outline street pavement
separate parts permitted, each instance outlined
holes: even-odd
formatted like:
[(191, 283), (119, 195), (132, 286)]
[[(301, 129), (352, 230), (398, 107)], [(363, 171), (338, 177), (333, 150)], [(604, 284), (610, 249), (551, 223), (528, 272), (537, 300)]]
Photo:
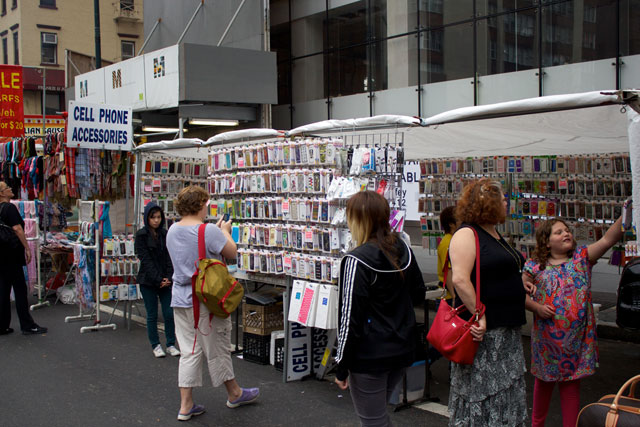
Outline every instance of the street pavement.
[[(64, 317), (77, 314), (77, 306), (59, 304), (32, 312), (36, 322), (50, 329), (44, 336), (22, 336), (17, 332), (0, 338), (0, 426), (130, 426), (175, 425), (179, 402), (177, 383), (178, 358), (154, 359), (143, 324), (133, 322), (129, 331), (121, 317), (114, 317), (118, 329), (80, 334), (80, 327), (90, 325), (90, 321), (65, 323)], [(359, 426), (349, 394), (338, 389), (332, 381), (305, 380), (283, 384), (282, 373), (273, 368), (248, 362), (233, 356), (234, 370), (241, 386), (261, 388), (261, 396), (256, 404), (234, 409), (225, 407), (226, 395), (223, 388), (214, 389), (205, 374), (205, 386), (194, 391), (196, 401), (206, 406), (207, 412), (187, 423), (198, 426)], [(640, 344), (601, 338), (599, 342), (600, 354), (600, 367), (595, 375), (583, 380), (581, 390), (581, 406), (594, 401), (603, 395), (616, 392), (627, 379), (640, 373)], [(445, 415), (449, 391), (448, 362), (442, 358), (432, 365), (431, 396), (437, 403), (420, 403), (390, 414), (396, 426), (446, 426), (448, 417), (421, 408), (427, 407)], [(598, 266), (594, 278), (594, 300), (596, 290), (613, 302), (617, 285), (617, 268)], [(415, 251), (427, 280), (434, 280), (434, 258), (427, 253)], [(559, 400), (556, 389), (546, 425), (561, 426)], [(533, 378), (527, 373), (526, 378), (529, 411), (532, 405)], [(529, 338), (523, 337), (525, 356), (529, 361)], [(15, 311), (12, 306), (12, 327), (19, 330)]]

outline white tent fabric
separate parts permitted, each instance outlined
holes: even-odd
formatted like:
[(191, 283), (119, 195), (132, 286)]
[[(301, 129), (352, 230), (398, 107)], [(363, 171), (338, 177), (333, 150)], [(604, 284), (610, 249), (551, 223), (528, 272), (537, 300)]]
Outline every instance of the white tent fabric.
[(422, 119), (421, 124), (425, 126), (455, 122), (465, 120), (494, 117), (504, 115), (524, 114), (554, 110), (563, 110), (610, 104), (618, 101), (617, 95), (611, 95), (616, 91), (595, 91), (583, 93), (546, 96), (479, 106), (465, 107), (441, 113), (428, 118)]
[(203, 141), (197, 138), (181, 138), (179, 139), (141, 144), (133, 150), (139, 152), (151, 151), (168, 150), (180, 148), (198, 147), (203, 145)]
[(377, 126), (391, 126), (395, 125), (408, 126), (420, 124), (420, 119), (415, 117), (396, 115), (380, 115), (371, 117), (347, 119), (341, 120), (326, 120), (298, 127), (287, 132), (285, 136), (294, 136), (306, 133), (310, 133), (314, 132), (318, 133), (338, 130), (353, 131), (360, 127)]
[(443, 125), (404, 129), (405, 159), (410, 160), (439, 157), (469, 157), (499, 155), (541, 155), (552, 154), (561, 155), (624, 152), (629, 152), (626, 115), (621, 112), (621, 105), (608, 105), (604, 106), (523, 115), (443, 124)]
[(633, 205), (633, 222), (636, 226), (640, 225), (640, 173), (635, 172), (640, 170), (640, 115), (635, 111), (630, 108), (627, 112), (628, 124), (629, 146), (629, 153), (632, 171)]
[(284, 132), (271, 129), (256, 128), (252, 129), (244, 129), (226, 132), (215, 135), (209, 138), (203, 145), (206, 146), (228, 142), (238, 141), (243, 139), (266, 138), (273, 138), (281, 136), (284, 136)]

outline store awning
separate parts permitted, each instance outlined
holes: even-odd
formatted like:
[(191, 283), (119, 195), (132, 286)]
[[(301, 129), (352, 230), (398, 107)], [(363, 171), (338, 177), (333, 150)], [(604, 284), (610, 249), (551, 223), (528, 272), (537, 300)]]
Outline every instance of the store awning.
[(230, 131), (218, 134), (211, 137), (204, 143), (204, 146), (208, 146), (230, 142), (240, 142), (258, 139), (282, 137), (285, 133), (282, 131), (278, 131), (273, 129), (255, 128), (253, 129), (243, 129), (234, 131)]
[(183, 148), (196, 148), (200, 147), (205, 143), (201, 140), (196, 138), (182, 138), (174, 140), (154, 142), (142, 144), (136, 147), (133, 151), (140, 152), (156, 151), (176, 149)]

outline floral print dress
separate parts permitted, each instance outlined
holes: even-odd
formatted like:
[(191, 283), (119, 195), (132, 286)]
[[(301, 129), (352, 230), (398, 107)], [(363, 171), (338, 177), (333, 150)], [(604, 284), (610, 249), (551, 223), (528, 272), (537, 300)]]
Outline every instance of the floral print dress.
[(598, 363), (598, 356), (595, 318), (591, 297), (591, 285), (592, 265), (589, 261), (587, 246), (578, 246), (571, 259), (560, 265), (547, 265), (543, 271), (535, 260), (528, 260), (524, 269), (533, 276), (537, 290), (533, 298), (537, 303), (555, 306), (555, 315), (548, 319), (542, 319), (535, 315), (531, 336), (531, 374), (541, 380), (550, 382), (574, 380), (594, 374)]

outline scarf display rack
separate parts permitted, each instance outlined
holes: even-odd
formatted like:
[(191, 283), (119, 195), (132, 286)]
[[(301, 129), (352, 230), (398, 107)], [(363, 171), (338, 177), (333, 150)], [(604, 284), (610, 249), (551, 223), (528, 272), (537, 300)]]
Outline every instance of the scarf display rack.
[(75, 316), (66, 316), (65, 322), (81, 321), (94, 319), (93, 326), (84, 326), (79, 329), (81, 333), (106, 329), (116, 330), (116, 323), (101, 324), (100, 315), (100, 279), (101, 225), (106, 223), (103, 215), (109, 204), (103, 201), (78, 201), (79, 222), (81, 228), (78, 241), (74, 243), (74, 263), (71, 267), (75, 269), (76, 287), (78, 298), (79, 314)]
[(43, 188), (43, 156), (38, 155), (36, 148), (36, 139), (32, 137), (26, 137), (24, 138), (16, 138), (7, 142), (0, 143), (0, 179), (8, 184), (12, 189), (15, 195), (24, 200), (30, 200), (37, 199)]

